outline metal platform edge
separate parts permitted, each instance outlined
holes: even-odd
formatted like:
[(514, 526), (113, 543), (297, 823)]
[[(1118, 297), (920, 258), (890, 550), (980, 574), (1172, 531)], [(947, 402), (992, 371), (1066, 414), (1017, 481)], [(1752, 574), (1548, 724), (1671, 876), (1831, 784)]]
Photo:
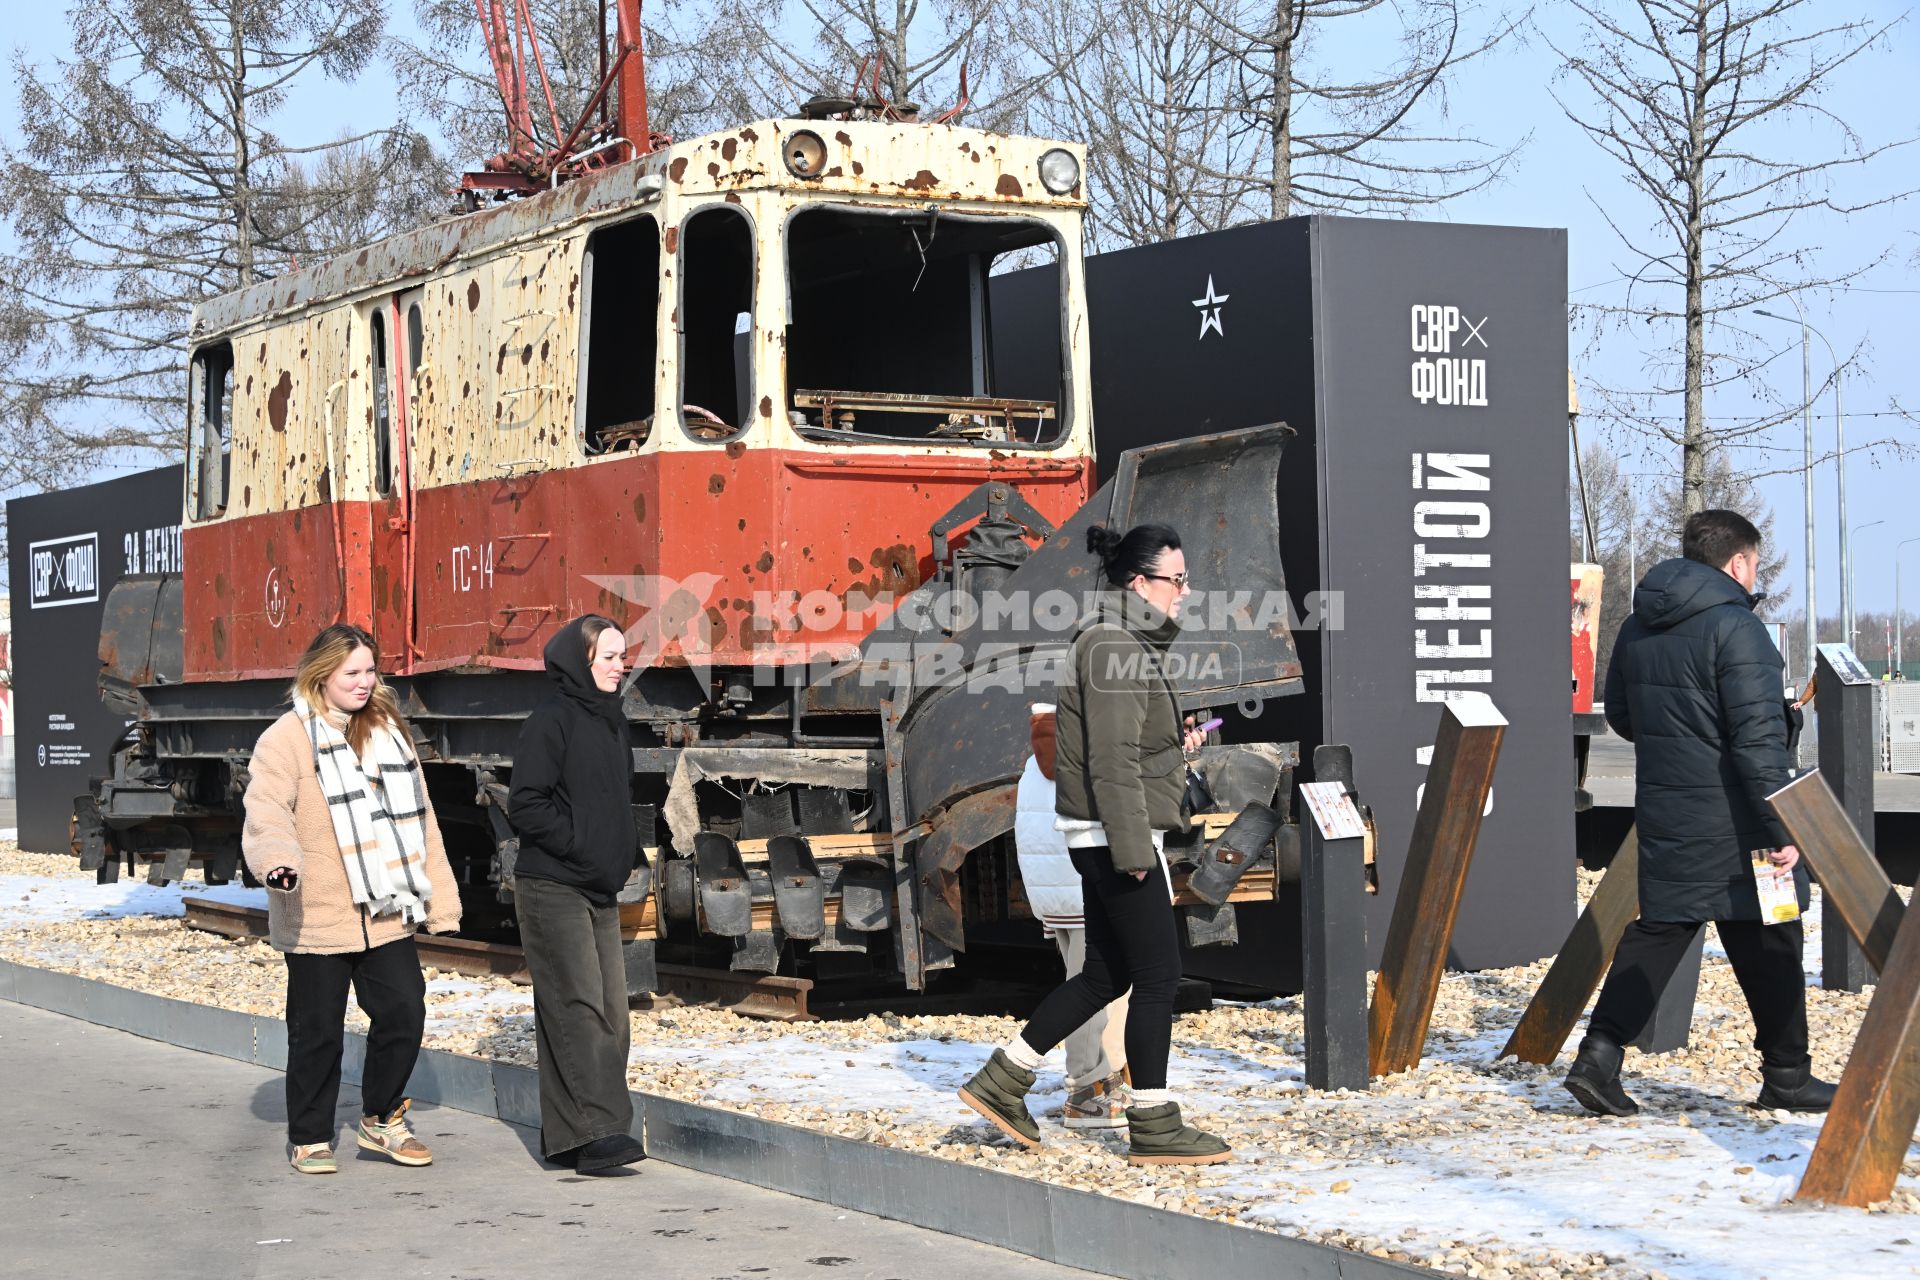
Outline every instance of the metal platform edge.
[[(1000, 1247), (1062, 1265), (1134, 1280), (1161, 1280), (1170, 1275), (1258, 1275), (1276, 1280), (1371, 1280), (1443, 1273), (1270, 1232), (1199, 1218), (933, 1156), (922, 1155), (636, 1091), (636, 1119), (653, 1157), (683, 1167)], [(181, 1001), (0, 959), (0, 999), (194, 1050), (284, 1071), (285, 1022)], [(535, 1069), (425, 1048), (408, 1087), (414, 1099), (536, 1128), (539, 1122)], [(349, 1031), (342, 1078), (358, 1085), (366, 1041)]]

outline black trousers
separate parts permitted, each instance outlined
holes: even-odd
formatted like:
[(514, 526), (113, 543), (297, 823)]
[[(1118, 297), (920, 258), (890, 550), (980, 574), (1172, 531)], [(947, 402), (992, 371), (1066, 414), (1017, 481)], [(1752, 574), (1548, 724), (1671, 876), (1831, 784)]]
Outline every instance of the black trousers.
[(1176, 922), (1166, 879), (1157, 865), (1142, 878), (1114, 870), (1108, 848), (1072, 849), (1071, 858), (1081, 877), (1085, 926), (1085, 963), (1080, 973), (1046, 996), (1022, 1032), (1025, 1043), (1037, 1053), (1049, 1052), (1128, 987), (1132, 987), (1125, 1032), (1127, 1060), (1135, 1089), (1165, 1089), (1171, 1038), (1172, 1009), (1182, 971)]
[(627, 991), (617, 906), (595, 907), (578, 889), (552, 881), (522, 876), (515, 880), (516, 914), (533, 986), (543, 1149), (547, 1156), (574, 1149), (598, 1138), (630, 1133), (634, 1115), (626, 1077), (630, 1043)]
[(425, 981), (411, 936), (364, 951), (329, 954), (286, 953), (288, 1058), (285, 1081), (289, 1141), (300, 1146), (333, 1142), (341, 1071), (346, 1003), (349, 985), (370, 1021), (361, 1087), (363, 1115), (389, 1116), (399, 1105), (418, 1056), (424, 1028)]
[[(1809, 1064), (1802, 922), (1765, 925), (1758, 921), (1720, 921), (1715, 924), (1756, 1025), (1755, 1045), (1767, 1067), (1796, 1068)], [(1589, 1022), (1589, 1029), (1624, 1045), (1641, 1035), (1662, 992), (1703, 924), (1640, 921), (1627, 927)]]

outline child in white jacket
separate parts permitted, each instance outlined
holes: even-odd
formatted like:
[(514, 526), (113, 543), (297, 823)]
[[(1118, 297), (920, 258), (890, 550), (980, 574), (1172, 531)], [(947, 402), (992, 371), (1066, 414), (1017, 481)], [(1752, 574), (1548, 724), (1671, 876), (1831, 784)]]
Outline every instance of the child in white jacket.
[[(1016, 853), (1030, 908), (1053, 937), (1071, 979), (1084, 965), (1085, 945), (1081, 879), (1070, 858), (1065, 833), (1056, 829), (1055, 785), (1052, 779), (1054, 705), (1033, 703), (1030, 727), (1034, 747), (1018, 784), (1015, 835)], [(1102, 1011), (1093, 1016), (1065, 1041), (1069, 1095), (1063, 1115), (1066, 1127), (1074, 1129), (1124, 1128), (1127, 1101), (1124, 1035), (1129, 995), (1123, 991)]]

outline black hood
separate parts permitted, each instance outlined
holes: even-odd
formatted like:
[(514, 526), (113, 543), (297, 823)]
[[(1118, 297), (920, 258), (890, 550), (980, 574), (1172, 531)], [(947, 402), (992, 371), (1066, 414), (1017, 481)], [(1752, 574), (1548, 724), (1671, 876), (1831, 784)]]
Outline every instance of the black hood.
[(585, 636), (585, 618), (578, 618), (567, 624), (548, 641), (544, 649), (545, 670), (565, 697), (613, 724), (617, 728), (624, 728), (625, 721), (620, 694), (603, 692), (596, 687), (591, 674), (588, 646)]
[(1750, 611), (1761, 597), (1748, 593), (1737, 580), (1723, 570), (1686, 558), (1675, 558), (1661, 562), (1648, 572), (1634, 592), (1633, 609), (1635, 616), (1651, 630), (1666, 630), (1710, 608), (1732, 603)]

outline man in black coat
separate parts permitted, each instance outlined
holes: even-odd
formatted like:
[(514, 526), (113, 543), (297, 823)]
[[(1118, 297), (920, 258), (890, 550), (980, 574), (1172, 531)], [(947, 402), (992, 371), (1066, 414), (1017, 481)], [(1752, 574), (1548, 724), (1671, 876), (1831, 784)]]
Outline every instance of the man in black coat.
[(1714, 921), (1754, 1019), (1764, 1081), (1757, 1107), (1826, 1111), (1835, 1089), (1810, 1073), (1801, 921), (1763, 924), (1751, 861), (1763, 849), (1776, 867), (1791, 868), (1802, 911), (1808, 905), (1807, 871), (1765, 797), (1791, 780), (1782, 658), (1755, 613), (1760, 536), (1753, 524), (1733, 511), (1708, 510), (1689, 517), (1683, 530), (1683, 558), (1664, 561), (1649, 571), (1634, 593), (1634, 608), (1615, 641), (1605, 689), (1605, 713), (1612, 730), (1635, 745), (1640, 917), (1624, 934), (1565, 1086), (1588, 1111), (1619, 1116), (1638, 1112), (1618, 1080), (1624, 1046), (1640, 1036), (1659, 998), (1705, 921)]

